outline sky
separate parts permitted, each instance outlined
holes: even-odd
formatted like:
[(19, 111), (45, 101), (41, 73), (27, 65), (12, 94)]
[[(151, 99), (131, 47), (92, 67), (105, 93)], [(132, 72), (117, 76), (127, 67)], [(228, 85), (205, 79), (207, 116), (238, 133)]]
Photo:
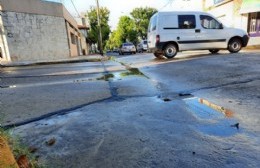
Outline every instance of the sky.
[[(201, 0), (99, 0), (99, 5), (103, 7), (107, 7), (110, 11), (110, 15), (109, 26), (110, 24), (112, 30), (116, 29), (117, 24), (119, 20), (120, 16), (126, 15), (130, 15), (130, 13), (134, 8), (141, 7), (151, 7), (155, 8), (160, 11), (185, 10), (191, 10), (195, 11), (200, 10), (202, 9)], [(74, 3), (77, 10), (80, 14), (85, 13), (88, 9), (89, 11), (90, 6), (96, 6), (96, 0), (72, 0)], [(62, 2), (64, 5), (74, 17), (78, 15), (72, 4), (71, 0), (48, 0), (51, 1)]]

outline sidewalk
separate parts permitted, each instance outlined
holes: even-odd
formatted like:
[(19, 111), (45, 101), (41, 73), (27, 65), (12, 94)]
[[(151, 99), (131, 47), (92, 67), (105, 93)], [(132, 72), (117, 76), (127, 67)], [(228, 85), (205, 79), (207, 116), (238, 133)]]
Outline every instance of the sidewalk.
[(24, 61), (6, 62), (0, 62), (0, 67), (9, 67), (26, 66), (45, 65), (54, 64), (74, 63), (87, 62), (98, 62), (102, 60), (108, 60), (108, 58), (107, 56), (103, 56), (96, 54), (94, 55), (80, 56), (68, 58), (67, 59), (57, 60), (47, 61), (49, 60), (43, 61)]

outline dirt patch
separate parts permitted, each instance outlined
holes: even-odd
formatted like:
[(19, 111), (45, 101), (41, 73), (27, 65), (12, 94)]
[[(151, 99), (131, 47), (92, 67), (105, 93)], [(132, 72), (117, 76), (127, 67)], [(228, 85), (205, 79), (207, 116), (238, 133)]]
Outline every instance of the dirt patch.
[(5, 168), (10, 167), (15, 168), (19, 168), (13, 155), (9, 146), (8, 145), (8, 144), (5, 138), (0, 136), (0, 168)]

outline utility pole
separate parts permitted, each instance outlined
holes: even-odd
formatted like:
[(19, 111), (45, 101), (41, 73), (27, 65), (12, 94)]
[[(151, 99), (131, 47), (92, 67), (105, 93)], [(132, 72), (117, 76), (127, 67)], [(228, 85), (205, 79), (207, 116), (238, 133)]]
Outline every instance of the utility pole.
[(101, 56), (103, 56), (103, 51), (102, 36), (101, 26), (100, 15), (99, 2), (100, 1), (96, 0), (97, 6), (97, 16), (99, 31), (99, 38), (100, 52)]

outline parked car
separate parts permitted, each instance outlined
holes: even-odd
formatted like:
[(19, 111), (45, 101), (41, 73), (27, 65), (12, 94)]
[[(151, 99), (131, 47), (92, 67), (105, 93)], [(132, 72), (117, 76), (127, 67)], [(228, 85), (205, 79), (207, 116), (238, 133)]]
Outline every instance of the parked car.
[(125, 55), (123, 54), (128, 53), (136, 54), (136, 48), (133, 43), (124, 43), (120, 46), (119, 50), (119, 54), (121, 55)]
[(212, 53), (217, 53), (221, 49), (226, 49), (233, 53), (239, 52), (242, 47), (246, 47), (249, 40), (249, 36), (245, 31), (241, 29), (231, 28), (226, 27), (213, 16), (207, 13), (203, 12), (158, 12), (151, 17), (148, 29), (148, 44), (149, 50), (153, 52), (156, 57), (163, 55), (168, 58), (172, 58), (176, 55), (178, 51), (195, 50), (208, 50)]
[(113, 52), (118, 53), (119, 51), (119, 49), (118, 48), (115, 48), (114, 47)]
[(137, 46), (137, 52), (142, 52), (147, 51), (148, 47), (147, 42), (147, 40), (142, 40)]

